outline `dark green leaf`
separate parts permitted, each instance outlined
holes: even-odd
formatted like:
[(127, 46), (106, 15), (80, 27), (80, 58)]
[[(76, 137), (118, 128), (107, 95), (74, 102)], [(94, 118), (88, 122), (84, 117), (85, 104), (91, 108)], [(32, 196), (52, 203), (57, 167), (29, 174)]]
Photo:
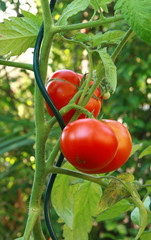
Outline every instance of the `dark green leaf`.
[(151, 45), (151, 1), (145, 0), (118, 0), (117, 4), (115, 5), (115, 9), (118, 10), (120, 9), (122, 13), (123, 16), (132, 29), (137, 33), (140, 38), (141, 38), (146, 42)]
[(8, 152), (14, 150), (23, 146), (31, 144), (32, 145), (35, 141), (34, 139), (30, 138), (26, 138), (23, 136), (19, 137), (18, 136), (18, 141), (16, 141), (16, 138), (10, 140), (8, 144), (8, 141), (5, 142), (3, 148), (0, 149), (0, 155), (6, 153), (4, 152)]

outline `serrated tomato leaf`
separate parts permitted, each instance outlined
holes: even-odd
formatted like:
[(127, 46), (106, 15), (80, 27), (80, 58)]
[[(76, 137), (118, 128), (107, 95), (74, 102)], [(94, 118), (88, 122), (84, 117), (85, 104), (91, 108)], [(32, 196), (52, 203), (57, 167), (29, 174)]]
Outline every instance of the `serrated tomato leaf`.
[(112, 30), (114, 31), (109, 31), (103, 34), (101, 32), (96, 34), (92, 39), (93, 45), (93, 47), (103, 44), (118, 44), (125, 34), (125, 32), (120, 30)]
[(119, 11), (120, 9), (123, 16), (129, 25), (140, 38), (150, 45), (151, 45), (151, 1), (145, 0), (118, 0), (116, 4), (115, 5), (115, 9)]
[(97, 215), (99, 203), (102, 193), (102, 191), (100, 186), (94, 183), (89, 182), (85, 181), (85, 182), (81, 184), (78, 190), (75, 194), (74, 199), (74, 204), (73, 215), (74, 217), (72, 230), (65, 226), (64, 229), (64, 235), (65, 239), (75, 240), (76, 239), (81, 240), (85, 239), (86, 240), (88, 239), (88, 234), (90, 231), (92, 227), (93, 219), (92, 217)]
[(3, 23), (0, 23), (0, 54), (3, 55), (9, 54), (11, 56), (19, 55), (24, 52), (29, 48), (35, 46), (36, 39), (41, 25), (42, 19), (30, 13), (23, 11), (23, 15), (24, 14), (29, 17), (11, 17), (8, 21), (6, 18)]

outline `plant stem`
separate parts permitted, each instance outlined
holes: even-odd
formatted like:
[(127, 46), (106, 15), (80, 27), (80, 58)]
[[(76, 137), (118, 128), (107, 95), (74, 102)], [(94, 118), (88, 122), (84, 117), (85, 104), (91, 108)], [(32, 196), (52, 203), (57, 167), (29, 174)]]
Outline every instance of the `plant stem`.
[(39, 209), (34, 208), (30, 208), (29, 212), (28, 223), (27, 221), (26, 227), (23, 238), (25, 240), (29, 240), (30, 238), (31, 233), (33, 229), (33, 227), (35, 224), (37, 220), (39, 213)]
[(33, 71), (33, 66), (34, 65), (30, 64), (23, 63), (10, 61), (2, 60), (0, 59), (0, 65), (3, 65), (13, 67), (20, 68)]
[(113, 176), (103, 175), (105, 176), (96, 176), (75, 171), (63, 168), (60, 168), (58, 167), (53, 166), (49, 168), (48, 171), (49, 172), (53, 173), (62, 174), (75, 177), (90, 181), (94, 182), (95, 183), (99, 184), (104, 187), (107, 187), (108, 185), (108, 183), (104, 182), (103, 178), (104, 179), (110, 179), (120, 182), (127, 190), (127, 186), (125, 182), (124, 182), (120, 179)]
[[(87, 174), (83, 173), (70, 170), (69, 169), (61, 168), (53, 166), (54, 167), (52, 167), (48, 170), (53, 173), (62, 174), (70, 176), (79, 178), (93, 182), (98, 184), (104, 187), (106, 187), (108, 184), (107, 183), (103, 181), (101, 177), (97, 177)], [(105, 178), (105, 177), (106, 176), (102, 177)]]
[(99, 26), (112, 23), (114, 22), (123, 20), (123, 17), (121, 16), (116, 16), (112, 17), (99, 20), (86, 22), (85, 23), (81, 23), (69, 25), (64, 25), (60, 26), (56, 25), (53, 30), (54, 33), (65, 32), (75, 30), (86, 28), (90, 28)]
[(127, 190), (130, 192), (131, 196), (130, 200), (139, 208), (140, 218), (140, 228), (138, 233), (136, 237), (135, 236), (135, 240), (138, 240), (144, 231), (146, 227), (147, 223), (147, 211), (143, 203), (140, 199), (139, 195), (134, 185), (135, 184), (129, 183), (127, 183), (126, 186), (127, 186)]
[[(45, 145), (48, 134), (45, 124), (44, 117), (44, 100), (42, 95), (39, 89), (37, 84), (36, 83), (35, 90), (35, 113), (36, 135), (36, 148), (35, 152), (36, 160), (36, 165), (32, 190), (29, 207), (29, 214), (25, 231), (24, 236), (28, 237), (25, 239), (28, 240), (30, 235), (27, 236), (28, 231), (32, 229), (33, 229), (34, 237), (34, 239), (42, 240), (46, 239), (45, 238), (42, 231), (40, 220), (40, 210), (41, 196), (43, 191), (43, 187), (45, 182), (46, 177), (45, 172)], [(44, 18), (44, 36), (40, 57), (40, 72), (43, 82), (45, 82), (47, 71), (48, 61), (50, 49), (52, 43), (53, 35), (51, 26), (53, 25), (51, 14), (48, 2), (49, 1), (41, 0), (42, 9)], [(32, 217), (31, 215), (32, 209), (36, 209), (37, 213), (37, 216), (36, 221), (34, 221), (31, 225), (29, 221)]]
[(119, 53), (122, 49), (126, 43), (134, 34), (133, 30), (130, 28), (129, 29), (125, 34), (123, 38), (114, 51), (111, 57), (112, 57), (112, 60), (115, 61)]
[(41, 239), (39, 240), (45, 240), (45, 237), (42, 230), (40, 220), (40, 216), (38, 216), (35, 226), (33, 229), (33, 235), (35, 240), (39, 239), (37, 240)]
[(51, 153), (50, 154), (49, 158), (47, 159), (46, 166), (46, 170), (45, 168), (46, 174), (50, 173), (48, 171), (48, 167), (49, 169), (52, 165), (57, 155), (59, 150), (60, 150), (60, 137), (56, 144)]

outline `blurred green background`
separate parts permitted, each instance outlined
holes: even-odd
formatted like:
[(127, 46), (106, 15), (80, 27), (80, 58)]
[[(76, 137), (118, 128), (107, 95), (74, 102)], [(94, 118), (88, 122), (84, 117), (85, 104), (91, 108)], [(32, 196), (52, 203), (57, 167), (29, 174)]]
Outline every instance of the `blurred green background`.
[[(0, 103), (0, 196), (0, 240), (10, 240), (21, 236), (23, 232), (28, 211), (28, 206), (31, 190), (35, 165), (34, 149), (35, 145), (34, 112), (34, 88), (35, 82), (33, 73), (28, 71), (8, 67), (0, 66), (0, 86), (1, 90)], [(118, 77), (118, 86), (114, 95), (108, 100), (103, 102), (101, 113), (104, 114), (103, 118), (111, 118), (123, 122), (128, 128), (132, 136), (133, 144), (141, 144), (141, 149), (135, 153), (123, 167), (119, 171), (127, 171), (133, 173), (136, 180), (144, 183), (151, 177), (150, 156), (139, 159), (138, 157), (141, 151), (151, 144), (151, 48), (136, 36), (128, 42), (118, 57), (116, 62)], [(78, 72), (86, 72), (88, 65), (87, 56), (81, 47), (71, 44), (73, 43), (63, 42), (58, 36), (54, 42), (49, 62), (48, 77), (54, 71), (61, 69), (71, 69)], [(90, 240), (103, 239), (133, 239), (137, 231), (137, 226), (131, 223), (129, 217), (129, 212), (114, 220), (107, 221), (104, 223), (95, 223), (90, 236)], [(0, 21), (9, 16), (21, 16), (20, 8), (35, 14), (42, 15), (39, 0), (25, 1), (27, 0), (1, 0), (0, 5)], [(60, 131), (56, 125), (48, 138), (46, 149), (47, 153), (50, 152), (55, 143)], [(110, 25), (103, 28), (91, 29), (91, 33), (116, 29), (125, 30), (129, 27), (122, 22)], [(72, 18), (72, 22), (79, 22), (88, 20), (93, 13), (92, 9), (87, 9), (84, 13), (80, 13)], [(53, 15), (55, 20), (57, 20), (63, 9), (71, 1), (67, 0), (64, 4), (62, 0), (58, 0)], [(30, 49), (19, 57), (14, 57), (10, 60), (28, 62), (32, 63), (32, 57), (33, 49)], [(57, 222), (55, 229), (58, 239), (61, 239), (61, 226)], [(46, 227), (43, 214), (41, 218), (45, 234), (50, 240)], [(109, 7), (109, 15), (113, 15), (113, 3)], [(52, 210), (53, 218), (57, 220), (56, 214)], [(85, 29), (83, 31), (90, 35), (89, 30)], [(49, 119), (47, 112), (46, 119)], [(95, 61), (97, 65), (97, 56)], [(142, 190), (142, 196), (145, 194)]]

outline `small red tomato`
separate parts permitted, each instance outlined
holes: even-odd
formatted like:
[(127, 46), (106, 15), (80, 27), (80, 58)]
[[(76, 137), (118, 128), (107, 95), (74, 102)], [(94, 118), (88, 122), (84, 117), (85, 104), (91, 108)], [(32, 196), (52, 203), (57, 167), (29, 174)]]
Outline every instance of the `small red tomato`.
[(132, 143), (131, 136), (128, 130), (124, 125), (117, 121), (103, 119), (102, 122), (111, 128), (114, 132), (118, 140), (118, 146), (117, 151), (112, 161), (104, 168), (99, 171), (99, 173), (105, 173), (113, 171), (123, 166), (128, 159), (130, 155), (132, 148)]
[[(79, 86), (80, 82), (79, 77), (78, 79), (77, 74), (70, 70), (59, 70), (52, 75), (47, 85), (46, 89), (50, 97), (54, 103), (58, 110), (59, 110), (63, 107), (66, 106), (73, 97), (77, 91), (77, 87)], [(72, 110), (63, 116), (63, 118), (66, 124), (68, 123), (74, 114), (76, 110)], [(46, 102), (46, 106), (50, 116), (54, 116), (53, 112), (52, 112), (47, 103)]]
[[(61, 70), (54, 72), (49, 81), (46, 88), (46, 89), (48, 93), (58, 110), (67, 105), (76, 93), (77, 93), (80, 82), (83, 76), (82, 74), (78, 74), (70, 70)], [(91, 112), (93, 111), (94, 118), (95, 116), (96, 118), (99, 113), (101, 108), (102, 101), (101, 97), (99, 100), (92, 97), (87, 104), (85, 108)], [(63, 118), (66, 124), (68, 123), (73, 116), (76, 111), (77, 110), (72, 109), (67, 113), (63, 116)], [(94, 93), (95, 97), (99, 97), (101, 93), (100, 92), (99, 88), (98, 87)], [(46, 102), (46, 106), (48, 111), (51, 116), (53, 116), (53, 113), (49, 107), (47, 103)], [(81, 114), (78, 118), (85, 118), (85, 114)], [(94, 82), (90, 83), (93, 84), (93, 83)]]
[(86, 118), (88, 119), (83, 119), (77, 120), (68, 124), (64, 129), (61, 135), (60, 143), (61, 149), (64, 155), (69, 162), (77, 169), (82, 172), (90, 173), (94, 173), (99, 171), (110, 163), (114, 157), (116, 153), (118, 145), (118, 141), (116, 136), (113, 130), (106, 124), (95, 119)]

